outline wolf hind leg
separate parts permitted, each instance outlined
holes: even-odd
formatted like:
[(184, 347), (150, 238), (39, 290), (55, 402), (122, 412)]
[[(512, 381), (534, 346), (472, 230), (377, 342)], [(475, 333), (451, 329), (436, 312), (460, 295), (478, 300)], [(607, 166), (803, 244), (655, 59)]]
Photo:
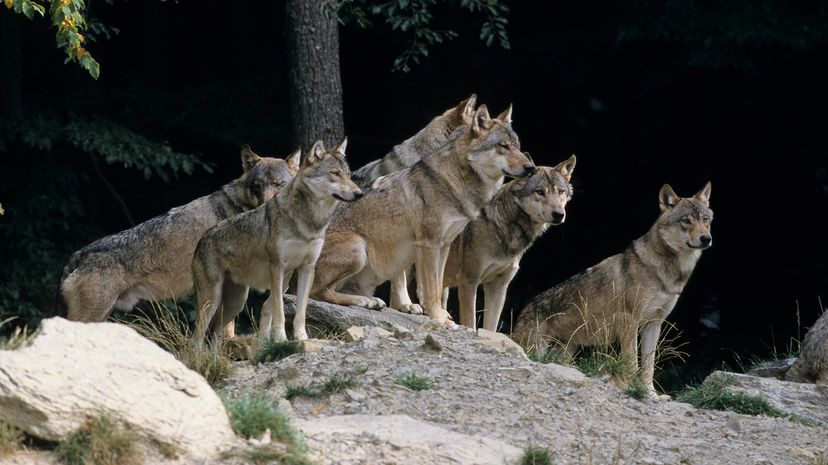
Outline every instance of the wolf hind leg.
[[(241, 312), (248, 297), (249, 287), (241, 285), (226, 279), (223, 285), (222, 292), (222, 304), (217, 316), (214, 318), (213, 327), (214, 334), (224, 339), (235, 337), (235, 319)], [(220, 336), (218, 333), (220, 328)]]
[(385, 307), (385, 303), (381, 299), (371, 296), (354, 295), (336, 291), (362, 271), (368, 263), (367, 245), (362, 237), (353, 233), (331, 233), (326, 237), (320, 257), (317, 261), (315, 275), (311, 288), (310, 296), (315, 299), (341, 305), (354, 305), (373, 309)]
[(108, 318), (121, 292), (120, 285), (122, 281), (123, 271), (117, 270), (105, 269), (91, 273), (85, 273), (80, 269), (76, 269), (61, 285), (61, 294), (67, 306), (67, 319), (82, 322), (102, 322)]
[(412, 314), (419, 315), (423, 314), (423, 308), (418, 304), (412, 303), (408, 292), (407, 275), (405, 269), (391, 280), (390, 297), (390, 306), (402, 312)]

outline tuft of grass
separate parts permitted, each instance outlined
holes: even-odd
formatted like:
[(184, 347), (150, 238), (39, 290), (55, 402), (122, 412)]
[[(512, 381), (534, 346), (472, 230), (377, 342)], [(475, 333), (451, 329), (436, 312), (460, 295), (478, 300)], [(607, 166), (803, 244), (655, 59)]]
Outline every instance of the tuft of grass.
[(547, 448), (543, 448), (530, 445), (525, 448), (518, 465), (554, 465), (553, 455)]
[(289, 450), (285, 450), (282, 448), (271, 446), (259, 446), (246, 451), (245, 458), (251, 463), (258, 465), (265, 465), (275, 463), (281, 465), (315, 465), (302, 454)]
[(300, 352), (301, 347), (299, 342), (294, 340), (288, 341), (278, 341), (271, 338), (266, 338), (261, 341), (260, 345), (253, 358), (252, 363), (263, 363), (279, 361), (289, 356)]
[(785, 417), (789, 415), (772, 406), (764, 397), (738, 392), (731, 392), (726, 389), (728, 383), (722, 379), (710, 379), (697, 386), (689, 386), (676, 397), (678, 401), (688, 403), (698, 408), (717, 410), (723, 410), (752, 415), (764, 415), (774, 417)]
[(587, 351), (576, 359), (576, 367), (587, 376), (592, 377), (603, 374), (606, 374), (614, 378), (625, 380), (631, 379), (635, 374), (635, 370), (632, 369), (631, 363), (622, 356), (609, 348), (595, 348), (595, 349)]
[(415, 391), (420, 391), (424, 390), (429, 389), (433, 387), (433, 383), (429, 378), (421, 377), (413, 373), (409, 373), (396, 379), (395, 383), (403, 386)]
[(191, 340), (191, 334), (186, 316), (181, 308), (177, 307), (170, 309), (162, 304), (154, 304), (156, 310), (153, 318), (144, 313), (136, 311), (125, 323), (173, 355), (186, 366), (200, 374), (206, 379), (211, 386), (216, 386), (233, 373), (232, 361), (216, 347), (209, 344), (202, 350), (196, 349)]
[(23, 433), (16, 427), (0, 419), (0, 458), (11, 454), (20, 449), (24, 439)]
[[(33, 338), (34, 334), (29, 334), (27, 325), (23, 327), (17, 326), (6, 336), (0, 337), (0, 350), (14, 350), (28, 343)], [(17, 317), (11, 317), (0, 322), (0, 331), (7, 324), (15, 319)]]
[(355, 386), (359, 385), (359, 381), (350, 373), (334, 373), (323, 383), (313, 383), (305, 385), (286, 385), (285, 399), (292, 400), (297, 397), (312, 398), (317, 398), (333, 394)]
[(68, 465), (139, 465), (143, 463), (136, 446), (138, 439), (136, 435), (122, 430), (108, 417), (102, 416), (87, 420), (80, 429), (61, 442), (55, 450), (59, 460)]
[(271, 433), (271, 438), (287, 445), (289, 450), (303, 453), (307, 451), (307, 447), (300, 435), (290, 424), (288, 417), (284, 414), (269, 400), (261, 394), (250, 394), (238, 399), (223, 399), (230, 418), (232, 427), (237, 434), (245, 438), (259, 438), (268, 428)]
[(567, 351), (561, 348), (551, 348), (544, 352), (538, 352), (533, 350), (527, 351), (527, 356), (533, 361), (544, 364), (553, 363), (568, 366), (574, 366), (575, 362), (575, 358)]
[(624, 390), (624, 394), (632, 398), (640, 401), (648, 397), (649, 393), (648, 390), (641, 379), (636, 377), (630, 381), (628, 385)]

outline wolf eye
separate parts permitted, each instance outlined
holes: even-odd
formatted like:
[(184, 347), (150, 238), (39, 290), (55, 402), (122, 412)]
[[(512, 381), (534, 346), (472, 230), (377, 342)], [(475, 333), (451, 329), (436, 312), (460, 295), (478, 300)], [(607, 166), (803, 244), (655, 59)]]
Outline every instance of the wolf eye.
[(703, 222), (705, 223), (709, 223), (710, 221), (710, 217), (708, 216), (704, 216), (703, 218)]
[(565, 190), (561, 188), (557, 188), (557, 194), (562, 196), (563, 195), (565, 194)]
[(536, 190), (535, 193), (536, 194), (543, 196), (546, 195), (546, 191), (544, 190)]
[(338, 177), (342, 175), (342, 172), (339, 170), (335, 170), (331, 172), (331, 174)]
[(510, 145), (506, 142), (502, 142), (498, 144), (501, 147), (505, 149), (509, 149), (510, 147)]
[(683, 217), (681, 220), (682, 223), (687, 224), (691, 224), (691, 219), (688, 217)]

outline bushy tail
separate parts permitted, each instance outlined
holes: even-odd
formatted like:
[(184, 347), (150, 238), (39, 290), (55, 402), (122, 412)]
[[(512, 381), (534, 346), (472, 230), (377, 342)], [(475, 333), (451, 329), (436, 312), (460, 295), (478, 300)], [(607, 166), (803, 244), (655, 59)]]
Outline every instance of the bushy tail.
[(53, 315), (67, 318), (68, 314), (68, 307), (62, 297), (62, 293), (61, 291), (64, 283), (67, 278), (79, 265), (81, 261), (81, 254), (78, 252), (74, 252), (70, 257), (67, 263), (63, 268), (61, 278), (55, 291), (53, 302)]

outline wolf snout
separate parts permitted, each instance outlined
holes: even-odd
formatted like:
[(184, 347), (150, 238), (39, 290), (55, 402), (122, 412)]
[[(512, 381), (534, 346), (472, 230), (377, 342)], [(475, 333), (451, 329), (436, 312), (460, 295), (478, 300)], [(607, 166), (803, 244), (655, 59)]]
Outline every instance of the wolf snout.
[(700, 242), (703, 247), (709, 247), (712, 243), (712, 237), (709, 235), (702, 235), (698, 238)]
[(534, 170), (535, 169), (535, 165), (531, 163), (528, 163), (523, 165), (523, 175), (526, 176), (530, 175)]
[(364, 196), (364, 192), (362, 190), (358, 190), (354, 192), (353, 191), (354, 200), (357, 200), (363, 197)]
[(565, 219), (565, 213), (559, 211), (555, 211), (551, 213), (552, 219), (551, 223), (555, 225), (558, 225), (563, 223)]

